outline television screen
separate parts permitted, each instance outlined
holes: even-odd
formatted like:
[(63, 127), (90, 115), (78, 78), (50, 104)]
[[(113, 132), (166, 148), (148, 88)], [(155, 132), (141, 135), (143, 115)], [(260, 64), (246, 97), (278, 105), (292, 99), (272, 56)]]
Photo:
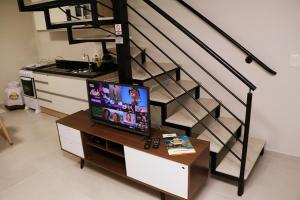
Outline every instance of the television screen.
[(89, 102), (90, 111), (92, 120), (96, 122), (116, 127), (117, 128), (121, 128), (140, 134), (144, 135), (149, 136), (150, 132), (150, 114), (149, 93), (149, 89), (145, 87), (112, 83), (102, 82), (103, 81), (88, 80), (87, 83)]

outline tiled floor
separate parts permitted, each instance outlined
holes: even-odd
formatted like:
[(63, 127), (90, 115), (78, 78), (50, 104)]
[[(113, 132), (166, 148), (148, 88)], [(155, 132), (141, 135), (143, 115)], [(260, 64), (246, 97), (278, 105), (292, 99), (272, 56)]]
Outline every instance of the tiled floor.
[[(82, 171), (79, 167), (79, 159), (61, 151), (59, 145), (55, 122), (56, 118), (48, 116), (44, 114), (35, 114), (31, 111), (21, 111), (8, 112), (0, 114), (5, 120), (5, 122), (15, 142), (15, 146), (9, 146), (5, 140), (0, 136), (0, 199), (3, 200), (113, 200), (122, 200), (126, 199), (135, 200), (155, 200), (159, 199), (159, 194), (152, 190), (110, 174), (102, 170), (100, 170), (88, 165)], [(246, 184), (245, 194), (241, 198), (236, 195), (237, 189), (234, 185), (210, 177), (206, 186), (198, 195), (195, 200), (234, 200), (238, 199), (247, 200), (300, 200), (300, 158), (291, 157), (275, 153), (266, 152), (264, 156), (260, 159), (252, 174)]]

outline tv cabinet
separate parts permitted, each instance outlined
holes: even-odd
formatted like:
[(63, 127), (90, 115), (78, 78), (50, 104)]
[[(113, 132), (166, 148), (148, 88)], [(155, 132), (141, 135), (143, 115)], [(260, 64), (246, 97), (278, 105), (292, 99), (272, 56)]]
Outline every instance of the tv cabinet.
[[(161, 144), (159, 149), (153, 149), (145, 150), (143, 147), (144, 144), (142, 136), (136, 135), (129, 132), (98, 124), (93, 123), (89, 117), (89, 113), (85, 111), (81, 111), (68, 116), (57, 121), (57, 126), (62, 150), (69, 152), (81, 158), (81, 167), (83, 167), (85, 162), (99, 167), (113, 173), (152, 188), (160, 192), (161, 199), (165, 199), (165, 193), (180, 199), (192, 199), (205, 183), (208, 176), (209, 154), (209, 143), (204, 141), (191, 138), (191, 141), (197, 153), (177, 156), (169, 156), (161, 138)], [(153, 137), (161, 137), (164, 132), (159, 130), (152, 130)]]

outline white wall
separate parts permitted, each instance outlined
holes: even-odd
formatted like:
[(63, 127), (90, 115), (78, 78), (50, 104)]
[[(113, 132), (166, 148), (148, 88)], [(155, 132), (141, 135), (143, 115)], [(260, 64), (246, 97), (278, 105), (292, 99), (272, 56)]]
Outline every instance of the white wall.
[[(299, 24), (300, 14), (300, 0), (248, 0), (244, 1), (232, 0), (192, 0), (188, 1), (192, 6), (201, 12), (244, 45), (258, 57), (278, 72), (278, 76), (271, 76), (265, 72), (256, 64), (247, 65), (244, 61), (245, 56), (228, 42), (187, 11), (174, 1), (161, 1), (155, 0), (156, 3), (182, 23), (198, 36), (256, 85), (258, 89), (253, 92), (254, 100), (251, 129), (251, 135), (257, 137), (265, 139), (268, 145), (266, 149), (300, 157), (300, 150), (299, 146), (300, 136), (298, 128), (300, 117), (300, 96), (299, 92), (300, 88), (300, 67), (289, 67), (289, 58), (291, 54), (300, 54), (300, 28)], [(135, 7), (179, 44), (191, 55), (244, 100), (248, 91), (242, 84), (202, 50), (194, 44), (185, 36), (160, 17), (147, 6), (137, 0), (129, 0), (129, 3)], [(171, 45), (131, 12), (130, 19), (171, 55), (201, 82), (241, 117), (244, 118), (244, 112), (241, 106), (219, 87), (181, 53), (174, 49)], [(150, 54), (163, 60), (168, 60), (156, 52), (151, 45), (147, 43), (135, 32), (131, 30), (135, 40), (148, 47)]]
[(46, 31), (44, 32), (36, 32), (36, 43), (38, 51), (38, 55), (39, 59), (43, 59), (54, 60), (59, 56), (60, 56), (67, 60), (82, 60), (83, 58), (83, 53), (87, 53), (90, 57), (94, 56), (100, 51), (101, 53), (101, 47), (99, 44), (95, 43), (85, 43), (81, 44), (69, 45), (66, 31), (52, 31), (50, 32)]
[(9, 81), (15, 80), (19, 80), (18, 75), (18, 70), (22, 67), (28, 64), (34, 63), (37, 59), (37, 52), (35, 44), (35, 40), (33, 26), (32, 13), (19, 13), (17, 5), (17, 1), (5, 0), (1, 0), (0, 3), (0, 64), (0, 105), (4, 100), (3, 95), (3, 91)]

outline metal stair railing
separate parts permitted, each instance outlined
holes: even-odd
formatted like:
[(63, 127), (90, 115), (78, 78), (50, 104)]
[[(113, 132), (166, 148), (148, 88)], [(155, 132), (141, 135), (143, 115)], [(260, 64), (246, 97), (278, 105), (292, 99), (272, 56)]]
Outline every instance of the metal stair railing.
[[(242, 144), (242, 141), (238, 138), (237, 137), (228, 127), (217, 118), (211, 114), (210, 113), (207, 108), (196, 99), (194, 98), (193, 97), (194, 101), (206, 110), (209, 114), (210, 115), (218, 122), (234, 137)], [(190, 74), (182, 67), (177, 63), (174, 60), (174, 64), (180, 69), (190, 78), (200, 87), (206, 91), (210, 93), (209, 91), (205, 89), (199, 81), (195, 80), (195, 78)], [(151, 43), (155, 45), (159, 51), (163, 52), (163, 54), (164, 54), (169, 57), (169, 56), (156, 45), (153, 42), (153, 41), (146, 36), (145, 38)], [(145, 53), (147, 57), (150, 57), (150, 60), (155, 64), (165, 73), (168, 73), (165, 70), (158, 66), (158, 64), (154, 59), (149, 56), (147, 56), (147, 53)], [(229, 109), (216, 98), (212, 96), (216, 101), (221, 103), (220, 105), (223, 107), (225, 107), (235, 116)], [(137, 45), (136, 43), (131, 40), (131, 42), (141, 50)], [(186, 89), (181, 86), (181, 88), (185, 90)], [(129, 23), (132, 25), (130, 22)], [(239, 117), (238, 119), (240, 120)], [(242, 124), (244, 123), (243, 121)], [(187, 92), (186, 90), (185, 92)]]
[(206, 17), (198, 11), (196, 10), (186, 2), (183, 0), (175, 0), (191, 12), (197, 16), (216, 31), (219, 33), (243, 52), (247, 55), (246, 59), (245, 60), (248, 64), (252, 63), (253, 60), (259, 65), (266, 71), (270, 73), (271, 75), (275, 75), (278, 73), (272, 69), (263, 62), (252, 53), (243, 46), (233, 38), (215, 24), (212, 22)]
[[(186, 110), (187, 110), (189, 114), (191, 114), (194, 118), (198, 120), (202, 126), (210, 132), (221, 144), (239, 160), (241, 161), (241, 158), (226, 144), (219, 138), (216, 135), (213, 131), (196, 116), (190, 109), (181, 102), (180, 103), (179, 97), (176, 97), (173, 93), (169, 91), (167, 87), (163, 85), (157, 77), (152, 75), (137, 59), (132, 56), (131, 55), (131, 59), (137, 63), (142, 69), (146, 71), (146, 73), (160, 85), (174, 100)], [(176, 80), (169, 74), (158, 64), (157, 64), (166, 74), (167, 75), (171, 78), (175, 80), (173, 80), (176, 84)], [(135, 43), (134, 43), (132, 39), (131, 42), (133, 42), (142, 52), (142, 48)], [(112, 52), (109, 52), (115, 55), (117, 55)], [(150, 58), (149, 54), (148, 56), (147, 54), (146, 56)], [(177, 83), (179, 86), (181, 85)]]
[(190, 74), (179, 64), (173, 59), (164, 51), (157, 45), (147, 36), (139, 29), (133, 24), (130, 22), (129, 21), (129, 25), (139, 33), (158, 50), (171, 61), (174, 65), (181, 70), (192, 80), (197, 84), (211, 97), (216, 101), (217, 101), (220, 106), (222, 107), (228, 112), (237, 120), (243, 125), (246, 124), (238, 117), (226, 106), (217, 98), (210, 92), (205, 87)]
[[(144, 52), (146, 56), (147, 57), (158, 67), (173, 81), (178, 86), (183, 90), (184, 90), (185, 94), (186, 94), (190, 97), (199, 105), (212, 117), (219, 123), (233, 136), (242, 144), (244, 143), (240, 140), (240, 139), (236, 137), (232, 131), (222, 122), (216, 117), (212, 114), (210, 112), (204, 105), (200, 102), (191, 94), (189, 92), (187, 89), (177, 82), (176, 83), (176, 79), (173, 77), (162, 67), (148, 54), (145, 52)], [(137, 43), (132, 40), (131, 39), (131, 43), (132, 43), (141, 51), (143, 50)], [(196, 118), (194, 116), (195, 116), (193, 113), (193, 117), (196, 119), (198, 120), (198, 122), (200, 121), (198, 117)], [(186, 109), (186, 105), (184, 108)], [(172, 97), (174, 97), (173, 94)]]

